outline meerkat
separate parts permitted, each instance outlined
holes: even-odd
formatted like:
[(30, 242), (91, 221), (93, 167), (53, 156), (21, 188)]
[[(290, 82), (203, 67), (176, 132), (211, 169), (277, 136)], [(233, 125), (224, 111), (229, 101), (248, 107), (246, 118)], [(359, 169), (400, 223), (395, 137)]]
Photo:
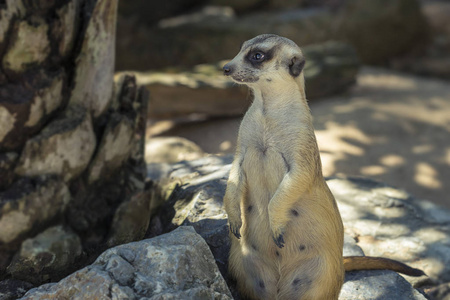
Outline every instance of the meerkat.
[(235, 156), (231, 168), (223, 203), (229, 219), (231, 246), (229, 257), (229, 273), (237, 282), (238, 289), (243, 296), (252, 299), (287, 299), (330, 300), (338, 298), (344, 279), (344, 270), (373, 269), (390, 269), (419, 276), (422, 272), (395, 261), (380, 258), (360, 257), (343, 257), (343, 225), (336, 202), (323, 177), (320, 157), (312, 122), (312, 117), (306, 100), (303, 71), (305, 60), (300, 48), (290, 39), (271, 34), (263, 34), (243, 43), (237, 56), (223, 67), (224, 74), (238, 83), (247, 85), (252, 91), (254, 99), (240, 125)]

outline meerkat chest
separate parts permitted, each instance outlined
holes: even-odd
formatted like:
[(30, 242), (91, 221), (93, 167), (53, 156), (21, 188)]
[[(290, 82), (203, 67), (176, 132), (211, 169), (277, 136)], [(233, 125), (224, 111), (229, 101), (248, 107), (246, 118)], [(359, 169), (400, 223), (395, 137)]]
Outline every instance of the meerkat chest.
[(261, 109), (255, 109), (249, 111), (245, 117), (241, 125), (241, 143), (244, 148), (255, 151), (264, 156), (269, 155), (272, 153), (285, 154), (289, 151), (294, 140), (298, 139), (299, 135), (298, 124), (295, 123), (295, 114), (287, 110), (269, 111)]

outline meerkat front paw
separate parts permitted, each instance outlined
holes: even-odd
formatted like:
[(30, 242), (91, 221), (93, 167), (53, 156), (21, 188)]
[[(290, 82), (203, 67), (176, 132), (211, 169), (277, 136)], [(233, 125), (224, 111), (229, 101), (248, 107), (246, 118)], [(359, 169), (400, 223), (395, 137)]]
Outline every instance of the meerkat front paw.
[(279, 233), (273, 233), (272, 237), (273, 239), (273, 240), (277, 246), (277, 247), (282, 248), (283, 248), (285, 243), (284, 238), (284, 232), (282, 231)]
[(240, 234), (240, 229), (242, 226), (242, 221), (240, 219), (235, 221), (234, 222), (229, 219), (229, 228), (230, 230), (234, 235), (237, 239), (240, 239), (241, 235)]

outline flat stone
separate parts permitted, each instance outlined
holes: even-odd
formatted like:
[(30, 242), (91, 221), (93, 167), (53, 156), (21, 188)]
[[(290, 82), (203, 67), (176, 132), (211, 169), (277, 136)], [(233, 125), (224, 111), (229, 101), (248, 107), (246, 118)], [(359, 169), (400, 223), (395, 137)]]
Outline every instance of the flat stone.
[(117, 6), (117, 0), (99, 0), (96, 4), (86, 30), (80, 53), (76, 59), (74, 86), (69, 102), (71, 104), (79, 104), (87, 108), (95, 118), (99, 116), (105, 111), (112, 99), (115, 50), (115, 34)]
[(355, 272), (346, 272), (345, 282), (340, 293), (339, 300), (353, 300), (357, 299), (366, 300), (372, 299), (395, 300), (406, 299), (423, 300), (427, 299), (423, 295), (413, 288), (411, 286), (404, 278), (391, 271), (359, 271)]
[[(441, 283), (450, 281), (450, 230), (448, 226), (450, 222), (450, 214), (449, 210), (427, 201), (415, 198), (407, 193), (378, 182), (366, 179), (350, 178), (330, 178), (327, 182), (337, 201), (346, 230), (349, 235), (358, 239), (358, 244), (363, 250), (366, 255), (375, 256), (381, 256), (401, 261), (415, 268), (422, 269), (434, 282)], [(413, 285), (418, 285), (429, 279), (422, 277), (414, 277), (404, 276)]]
[(47, 176), (42, 176), (34, 179), (26, 178), (22, 178), (15, 182), (10, 188), (5, 191), (0, 193), (0, 244), (5, 245), (26, 236), (31, 232), (34, 232), (56, 217), (62, 215), (71, 197), (67, 186), (60, 180)]
[(88, 165), (96, 147), (96, 138), (93, 131), (90, 114), (84, 108), (76, 106), (70, 106), (59, 118), (53, 121), (37, 135), (27, 141), (15, 171), (19, 176), (34, 176), (44, 174), (57, 174), (62, 176), (66, 182), (67, 181), (79, 175)]
[(52, 279), (57, 278), (71, 270), (73, 265), (82, 252), (81, 240), (74, 232), (59, 225), (47, 229), (36, 236), (23, 241), (19, 251), (13, 259), (7, 270), (14, 278), (37, 284)]
[(24, 71), (29, 65), (42, 63), (47, 58), (50, 53), (50, 45), (47, 34), (48, 26), (43, 19), (38, 19), (36, 18), (31, 25), (28, 21), (19, 21), (17, 27), (12, 31), (13, 35), (10, 40), (10, 46), (3, 58), (2, 64), (5, 71), (20, 73)]
[(215, 264), (214, 259), (206, 243), (195, 231), (192, 227), (183, 227), (172, 232), (158, 237), (115, 247), (108, 250), (98, 257), (93, 264), (80, 270), (56, 283), (48, 284), (29, 291), (22, 299), (46, 299), (50, 297), (58, 299), (68, 298), (83, 299), (188, 299), (232, 299), (230, 292)]

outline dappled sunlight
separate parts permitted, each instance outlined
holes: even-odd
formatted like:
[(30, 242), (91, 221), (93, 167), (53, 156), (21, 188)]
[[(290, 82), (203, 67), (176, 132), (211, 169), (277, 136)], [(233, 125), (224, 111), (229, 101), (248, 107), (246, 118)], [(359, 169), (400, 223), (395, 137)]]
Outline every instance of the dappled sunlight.
[(450, 208), (450, 187), (444, 184), (450, 176), (450, 95), (450, 86), (446, 82), (437, 80), (433, 81), (421, 78), (373, 68), (364, 68), (358, 78), (358, 84), (349, 95), (310, 103), (325, 176), (340, 174), (369, 177), (405, 189), (419, 198), (428, 199)]
[(316, 130), (316, 135), (318, 142), (324, 167), (324, 175), (328, 176), (337, 171), (333, 166), (334, 161), (338, 160), (347, 159), (348, 155), (357, 156), (362, 156), (364, 153), (364, 149), (346, 140), (346, 139), (354, 141), (365, 145), (369, 145), (371, 141), (363, 132), (353, 125), (341, 125), (335, 122), (326, 122), (324, 130)]
[(429, 164), (425, 162), (420, 162), (416, 164), (415, 169), (415, 174), (414, 179), (416, 183), (422, 186), (429, 188), (438, 189), (442, 187), (442, 184), (438, 177), (439, 177), (439, 174), (435, 168)]

